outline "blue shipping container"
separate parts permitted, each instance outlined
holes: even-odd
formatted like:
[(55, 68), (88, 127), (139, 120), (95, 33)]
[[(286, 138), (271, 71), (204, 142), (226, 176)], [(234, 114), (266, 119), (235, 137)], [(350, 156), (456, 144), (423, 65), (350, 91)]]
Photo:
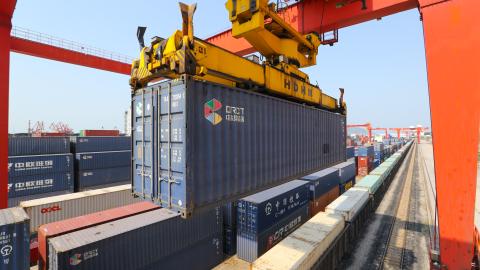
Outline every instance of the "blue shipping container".
[(102, 186), (114, 183), (118, 183), (123, 182), (130, 181), (131, 169), (130, 165), (127, 167), (123, 167), (100, 169), (80, 171), (76, 172), (75, 186), (75, 190), (80, 190), (96, 186)]
[(131, 142), (131, 137), (121, 136), (119, 137), (76, 137), (72, 138), (72, 152), (75, 153), (95, 152), (114, 151), (132, 151)]
[(374, 147), (372, 146), (363, 146), (358, 148), (358, 156), (368, 156), (373, 157), (374, 155)]
[(278, 186), (277, 186), (244, 198), (238, 201), (238, 210), (237, 229), (240, 231), (253, 234), (258, 234), (269, 228), (283, 218), (289, 215), (297, 209), (308, 203), (309, 199), (309, 190), (307, 185), (307, 181), (298, 180), (294, 180)]
[(55, 154), (70, 153), (70, 139), (67, 137), (9, 137), (8, 140), (9, 147), (8, 152), (8, 156), (19, 156), (34, 155)]
[(80, 171), (85, 170), (102, 169), (106, 168), (121, 167), (131, 166), (131, 151), (116, 151), (102, 152), (80, 153), (75, 154), (76, 164), (76, 170)]
[(61, 172), (71, 172), (73, 169), (73, 154), (54, 154), (52, 155), (46, 155), (24, 156), (14, 156), (8, 158), (8, 173), (9, 178), (13, 177), (29, 175), (43, 174)]
[(381, 163), (382, 162), (378, 159), (374, 159), (373, 164), (373, 168), (374, 168), (378, 167)]
[[(191, 253), (186, 250), (200, 243), (204, 240), (214, 244), (213, 249), (215, 254), (213, 259), (205, 257), (213, 254), (196, 250), (198, 256), (206, 256), (202, 259), (211, 262), (217, 260), (222, 248), (221, 242), (223, 225), (221, 209), (217, 208), (203, 211), (188, 219), (181, 218), (179, 214), (164, 208), (136, 215), (55, 237), (49, 239), (49, 266), (53, 269), (89, 269), (118, 270), (147, 269), (152, 270), (161, 269), (170, 256), (184, 256), (179, 253)], [(73, 257), (76, 265), (72, 266), (72, 257), (75, 253), (81, 255)], [(200, 264), (205, 262), (198, 261), (196, 256), (194, 261)], [(179, 267), (173, 269), (191, 269)], [(210, 269), (210, 267), (202, 267), (202, 269)]]
[(133, 192), (141, 197), (152, 199), (161, 206), (177, 210), (187, 217), (198, 211), (238, 199), (344, 161), (346, 148), (345, 129), (345, 116), (297, 103), (258, 93), (202, 81), (195, 80), (188, 76), (183, 76), (175, 80), (166, 81), (136, 90), (132, 99), (133, 164), (132, 173)]
[(355, 147), (351, 146), (352, 147), (347, 147), (346, 150), (346, 158), (347, 160), (354, 157), (355, 155)]
[(342, 184), (350, 180), (355, 177), (356, 173), (356, 166), (355, 159), (353, 158), (345, 162), (333, 166), (333, 168), (338, 169), (338, 173), (340, 184)]
[(333, 168), (328, 168), (314, 173), (303, 177), (302, 176), (301, 180), (305, 180), (309, 182), (310, 196), (310, 200), (314, 200), (318, 198), (340, 184), (339, 174), (337, 168), (331, 167)]
[(374, 159), (383, 160), (384, 155), (383, 151), (381, 152), (379, 151), (375, 151), (374, 158)]
[(30, 269), (30, 221), (28, 216), (22, 208), (17, 207), (13, 208), (9, 208), (0, 210), (0, 270), (26, 270)]
[(8, 194), (9, 198), (21, 197), (63, 191), (69, 191), (73, 192), (74, 185), (73, 172), (60, 172), (58, 173), (54, 173), (35, 175), (31, 175), (15, 177), (9, 178), (8, 189)]
[(222, 248), (223, 244), (222, 235), (221, 233), (216, 233), (184, 249), (179, 251), (172, 255), (168, 256), (163, 259), (144, 268), (141, 270), (178, 270), (182, 269), (189, 270), (201, 270), (212, 269), (224, 261), (224, 254)]
[(237, 233), (237, 254), (239, 258), (247, 261), (252, 262), (262, 255), (307, 221), (309, 217), (308, 203), (289, 215), (285, 217), (263, 232), (259, 234), (254, 234), (238, 230)]
[(237, 236), (237, 232), (236, 228), (233, 228), (228, 226), (224, 226), (223, 239), (224, 249), (223, 247), (224, 254), (228, 256), (232, 256), (236, 254), (236, 249), (237, 245), (236, 240)]
[(232, 202), (225, 204), (222, 208), (223, 217), (224, 225), (231, 227), (236, 227), (237, 217), (237, 209), (238, 205), (237, 201), (233, 201), (235, 202)]

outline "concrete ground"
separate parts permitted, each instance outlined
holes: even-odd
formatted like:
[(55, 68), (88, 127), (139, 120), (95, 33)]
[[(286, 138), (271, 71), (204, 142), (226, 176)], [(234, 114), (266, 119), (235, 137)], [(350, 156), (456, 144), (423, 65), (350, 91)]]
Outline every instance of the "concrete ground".
[[(434, 183), (430, 183), (433, 179), (423, 176), (429, 169), (434, 170), (424, 159), (429, 155), (420, 153), (429, 151), (420, 145), (412, 154), (412, 160), (405, 159), (402, 166), (397, 173), (381, 203), (372, 217), (349, 257), (343, 262), (340, 269), (429, 269), (429, 255), (428, 250), (431, 239), (430, 235), (433, 231), (434, 215), (429, 213), (430, 204), (435, 201), (433, 197)], [(390, 255), (392, 247), (399, 251), (398, 255)], [(392, 258), (398, 262), (394, 268), (391, 263)], [(391, 240), (392, 235), (401, 235), (401, 237)], [(407, 214), (400, 215), (406, 211)], [(406, 181), (410, 185), (405, 185)]]

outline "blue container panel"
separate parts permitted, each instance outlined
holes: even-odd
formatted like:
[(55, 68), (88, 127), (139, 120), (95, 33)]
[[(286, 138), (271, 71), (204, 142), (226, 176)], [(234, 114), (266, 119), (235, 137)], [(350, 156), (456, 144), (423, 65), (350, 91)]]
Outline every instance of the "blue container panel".
[(114, 151), (132, 151), (131, 141), (131, 137), (120, 136), (118, 137), (78, 137), (72, 138), (72, 152), (75, 153), (95, 152)]
[(223, 217), (224, 225), (225, 225), (229, 227), (236, 227), (237, 221), (237, 209), (238, 205), (237, 201), (236, 201), (225, 204), (222, 208)]
[(355, 177), (357, 171), (356, 167), (356, 163), (354, 158), (352, 158), (352, 159), (334, 166), (334, 168), (338, 169), (338, 174), (340, 182), (340, 184), (344, 183)]
[(73, 154), (55, 154), (53, 155), (46, 155), (24, 156), (16, 156), (8, 158), (8, 172), (9, 177), (15, 177), (29, 175), (43, 174), (61, 172), (71, 172), (73, 169)]
[(131, 168), (129, 167), (122, 167), (102, 169), (90, 170), (80, 171), (76, 172), (76, 178), (75, 189), (78, 190), (95, 186), (101, 186), (110, 184), (123, 182), (130, 181), (130, 172)]
[(231, 256), (235, 254), (236, 254), (237, 248), (236, 250), (237, 244), (237, 240), (236, 242), (237, 236), (237, 232), (236, 228), (229, 227), (225, 226), (227, 227), (224, 227), (224, 240), (223, 238), (224, 244), (224, 251), (225, 255)]
[(358, 156), (374, 156), (374, 146), (363, 146), (358, 148)]
[(21, 197), (42, 194), (54, 192), (65, 191), (73, 191), (74, 185), (73, 172), (62, 172), (58, 173), (54, 173), (35, 175), (31, 175), (16, 177), (9, 178), (8, 189), (8, 194), (9, 198)]
[(223, 244), (222, 233), (216, 233), (178, 252), (150, 265), (141, 270), (178, 270), (182, 269), (189, 270), (201, 270), (212, 269), (221, 263), (225, 258), (222, 250)]
[[(263, 231), (272, 226), (280, 220), (307, 204), (309, 200), (309, 186), (307, 181), (294, 180), (280, 186), (258, 193), (263, 195), (257, 197), (264, 197), (270, 193), (275, 193), (276, 195), (264, 200), (263, 199), (259, 202), (255, 202), (251, 199), (256, 197), (256, 194), (245, 198), (238, 201), (238, 216), (237, 225), (240, 230), (256, 234)], [(278, 195), (278, 192), (269, 192), (272, 190), (281, 188), (284, 192)]]
[(346, 159), (349, 159), (354, 157), (355, 155), (355, 147), (351, 146), (353, 147), (347, 147), (346, 150)]
[(133, 183), (133, 191), (143, 197), (150, 199), (154, 198), (153, 192), (158, 189), (158, 181), (152, 181), (158, 177), (158, 166), (154, 167), (154, 163), (158, 158), (158, 151), (156, 151), (156, 146), (154, 146), (154, 141), (159, 131), (157, 127), (157, 122), (153, 116), (157, 114), (157, 107), (152, 105), (157, 103), (157, 96), (152, 94), (152, 92), (147, 92), (142, 95), (134, 96), (132, 99), (132, 107), (134, 112), (132, 116), (132, 120), (133, 128), (132, 127), (133, 161), (132, 175)]
[(131, 155), (131, 151), (111, 151), (107, 152), (85, 153), (76, 153), (76, 170), (88, 170), (109, 168), (118, 167), (122, 167), (131, 166), (131, 162), (132, 158)]
[(304, 206), (278, 222), (266, 230), (258, 234), (253, 234), (249, 232), (242, 231), (237, 228), (237, 254), (239, 258), (247, 261), (252, 262), (262, 255), (282, 240), (308, 220), (309, 216), (308, 205), (304, 205)]
[(317, 199), (329, 191), (334, 187), (338, 186), (340, 182), (339, 173), (337, 168), (333, 167), (332, 168), (328, 168), (318, 172), (305, 176), (300, 179), (304, 180), (309, 181), (310, 197), (311, 201)]
[[(29, 220), (22, 208), (13, 208), (9, 209), (0, 210), (0, 270), (26, 270), (30, 269), (30, 229)], [(24, 221), (19, 221), (18, 214), (26, 215)]]
[(9, 145), (9, 153), (8, 151), (9, 156), (19, 156), (34, 155), (55, 154), (70, 153), (70, 139), (67, 137), (9, 137), (8, 141)]

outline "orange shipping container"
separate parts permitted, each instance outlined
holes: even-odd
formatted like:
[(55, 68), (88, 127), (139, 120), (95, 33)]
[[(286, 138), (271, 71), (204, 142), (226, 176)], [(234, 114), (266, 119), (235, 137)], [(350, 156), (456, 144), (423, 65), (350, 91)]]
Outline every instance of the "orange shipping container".
[(324, 194), (317, 199), (313, 201), (310, 201), (310, 206), (309, 204), (310, 210), (310, 216), (312, 217), (318, 213), (325, 210), (325, 207), (337, 198), (339, 197), (339, 186), (337, 185), (329, 191)]

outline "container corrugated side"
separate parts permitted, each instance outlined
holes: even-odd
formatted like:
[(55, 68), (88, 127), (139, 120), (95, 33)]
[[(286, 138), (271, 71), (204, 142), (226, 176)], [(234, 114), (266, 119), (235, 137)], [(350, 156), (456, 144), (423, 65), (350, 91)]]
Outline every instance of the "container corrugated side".
[(137, 90), (132, 98), (133, 150), (134, 161), (132, 178), (135, 193), (142, 197), (150, 198), (165, 207), (177, 209), (185, 215), (192, 213), (195, 209), (206, 208), (227, 201), (231, 201), (336, 164), (345, 160), (345, 116), (258, 93), (195, 80), (185, 77), (165, 82)]
[(72, 154), (54, 154), (50, 155), (21, 156), (14, 156), (8, 158), (8, 177), (16, 177), (28, 175), (34, 175), (50, 173), (65, 172), (69, 172), (73, 171), (73, 167), (74, 163)]
[(9, 178), (8, 189), (8, 197), (11, 198), (21, 197), (64, 191), (73, 192), (74, 184), (73, 172), (61, 172), (57, 173), (51, 173), (35, 175), (30, 175), (14, 177)]
[(0, 210), (0, 256), (1, 254), (0, 263), (0, 269), (5, 270), (28, 270), (30, 266), (29, 263), (30, 238), (29, 229), (29, 218), (22, 208), (14, 207), (16, 208), (9, 208)]
[(230, 202), (222, 206), (223, 219), (224, 225), (236, 228), (237, 222), (237, 212), (238, 202), (236, 201), (232, 202)]
[(116, 167), (131, 167), (131, 151), (127, 150), (128, 151), (115, 151), (101, 152), (79, 153), (75, 154), (75, 160), (76, 170), (82, 171), (83, 170), (89, 170), (109, 168)]
[(347, 147), (346, 150), (346, 158), (347, 160), (351, 158), (355, 157), (355, 147), (351, 146), (349, 147)]
[(73, 257), (73, 264), (84, 269), (113, 269), (117, 270), (148, 269), (171, 255), (196, 243), (214, 234), (222, 233), (222, 216), (220, 207), (196, 215), (189, 219), (182, 219), (179, 214), (167, 209), (160, 209), (118, 220), (49, 239), (49, 263), (51, 270), (72, 268), (72, 254), (80, 254), (80, 257)]
[(344, 216), (346, 222), (351, 221), (367, 202), (369, 198), (369, 191), (359, 188), (355, 187), (350, 189), (340, 196), (330, 204), (326, 208), (325, 212), (327, 213), (336, 214)]
[(310, 198), (309, 193), (309, 186), (307, 181), (298, 180), (294, 180), (283, 184), (263, 191), (244, 198), (238, 201), (237, 213), (238, 217), (237, 224), (237, 230), (239, 233), (258, 234), (269, 228), (298, 209), (308, 204)]
[(214, 268), (224, 260), (224, 255), (222, 251), (222, 237), (221, 233), (216, 233), (194, 244), (171, 255), (160, 261), (154, 263), (146, 268), (142, 268), (142, 270), (156, 270), (160, 269), (165, 270), (178, 270), (182, 269), (189, 270), (205, 270)]
[(301, 179), (309, 182), (309, 186), (311, 195), (310, 199), (313, 200), (321, 196), (330, 190), (334, 187), (338, 186), (340, 183), (339, 173), (337, 168), (331, 167), (314, 173), (312, 174), (301, 177)]
[(48, 264), (48, 239), (76, 231), (84, 229), (131, 216), (158, 209), (160, 207), (148, 202), (138, 202), (132, 204), (92, 213), (46, 224), (39, 227), (38, 232), (38, 248), (39, 252), (38, 269), (41, 270), (45, 270), (49, 269)]
[(334, 166), (333, 167), (337, 169), (338, 169), (338, 175), (340, 179), (340, 184), (343, 184), (348, 181), (355, 177), (356, 173), (356, 164), (354, 159), (351, 159), (347, 161)]
[(269, 228), (258, 234), (243, 232), (237, 230), (237, 254), (239, 258), (251, 262), (255, 260), (278, 243), (308, 220), (310, 216), (308, 206), (307, 204), (277, 222)]
[(19, 206), (21, 202), (44, 198), (61, 195), (69, 194), (73, 192), (73, 190), (65, 190), (63, 191), (55, 192), (38, 194), (27, 196), (11, 198), (8, 198), (8, 207), (15, 207)]
[(252, 269), (259, 270), (283, 269), (300, 270), (307, 270), (311, 269), (328, 248), (340, 234), (345, 226), (344, 218), (339, 215), (328, 214), (321, 212), (308, 221), (282, 241), (258, 259), (253, 264)]
[(70, 153), (70, 139), (67, 137), (8, 137), (8, 148), (9, 146), (8, 152), (9, 156), (19, 156), (34, 155), (55, 154)]
[(75, 153), (93, 152), (116, 151), (127, 151), (132, 149), (131, 144), (131, 138), (126, 136), (122, 136), (118, 137), (114, 136), (112, 137), (72, 137), (72, 152)]
[(75, 190), (77, 191), (97, 186), (102, 186), (115, 183), (124, 183), (130, 181), (131, 171), (131, 166), (124, 166), (126, 167), (107, 168), (103, 169), (85, 170), (76, 172), (75, 186)]
[(237, 232), (236, 228), (224, 225), (223, 232), (223, 244), (224, 246), (223, 251), (225, 255), (230, 256), (235, 255), (237, 252)]
[(86, 192), (82, 192), (45, 198), (22, 202), (20, 205), (28, 214), (31, 218), (30, 229), (32, 233), (36, 232), (39, 226), (45, 224), (104, 210), (126, 205), (140, 201), (131, 195), (131, 185), (123, 185), (110, 188), (94, 190)]

